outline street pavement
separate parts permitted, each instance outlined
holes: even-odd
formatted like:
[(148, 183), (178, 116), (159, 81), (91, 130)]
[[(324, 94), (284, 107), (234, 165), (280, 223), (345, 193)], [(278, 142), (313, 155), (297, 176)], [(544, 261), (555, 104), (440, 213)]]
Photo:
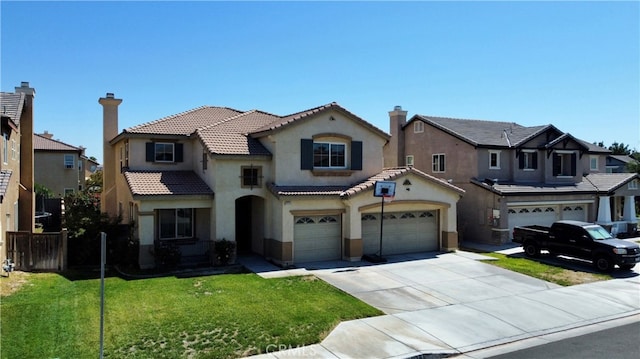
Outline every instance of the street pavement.
[[(375, 265), (365, 262), (346, 262), (342, 261), (311, 263), (302, 268), (282, 270), (256, 257), (239, 259), (247, 268), (266, 278), (296, 275), (314, 275), (336, 287), (383, 311), (386, 315), (342, 322), (319, 344), (298, 348), (282, 348), (274, 345), (268, 353), (251, 357), (261, 359), (300, 358), (411, 358), (442, 357), (483, 358), (613, 326), (640, 320), (640, 276), (637, 270), (620, 275), (615, 279), (565, 287), (493, 266), (481, 261), (491, 258), (474, 252), (457, 251), (449, 253), (437, 252), (387, 257), (388, 263)], [(507, 254), (519, 253), (521, 248), (507, 247), (501, 250)]]

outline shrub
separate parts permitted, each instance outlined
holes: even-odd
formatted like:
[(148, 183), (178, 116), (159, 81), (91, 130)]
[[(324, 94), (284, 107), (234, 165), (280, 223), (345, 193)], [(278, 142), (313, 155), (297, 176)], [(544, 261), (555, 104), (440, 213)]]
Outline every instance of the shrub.
[(214, 241), (214, 266), (224, 266), (235, 263), (235, 259), (236, 241), (228, 241), (224, 239)]

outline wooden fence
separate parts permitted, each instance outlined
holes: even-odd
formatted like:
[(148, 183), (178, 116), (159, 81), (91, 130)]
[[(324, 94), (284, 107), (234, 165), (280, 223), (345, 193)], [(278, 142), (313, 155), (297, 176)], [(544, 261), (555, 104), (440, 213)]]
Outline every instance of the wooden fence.
[(28, 271), (62, 271), (66, 269), (67, 265), (67, 231), (62, 232), (40, 233), (18, 232), (6, 232), (7, 246), (7, 257), (12, 259), (15, 265), (15, 270)]

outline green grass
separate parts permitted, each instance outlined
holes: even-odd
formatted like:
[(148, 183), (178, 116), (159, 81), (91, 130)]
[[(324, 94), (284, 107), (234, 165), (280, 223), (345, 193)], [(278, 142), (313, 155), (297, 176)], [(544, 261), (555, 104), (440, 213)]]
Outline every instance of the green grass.
[(483, 253), (481, 254), (495, 258), (495, 260), (488, 260), (487, 263), (494, 265), (516, 272), (564, 286), (580, 284), (602, 280), (612, 279), (611, 275), (605, 274), (576, 271), (564, 268), (558, 266), (545, 264), (537, 261), (522, 257), (513, 257), (498, 253)]
[[(118, 278), (107, 278), (105, 285), (105, 358), (231, 358), (260, 353), (280, 345), (295, 347), (319, 342), (341, 321), (383, 314), (376, 309), (314, 277), (292, 277), (266, 280), (253, 274), (234, 274), (181, 279), (170, 277), (128, 281)], [(20, 290), (3, 298), (0, 304), (1, 320), (0, 353), (2, 358), (96, 358), (99, 352), (99, 337), (100, 281), (95, 279), (71, 281), (58, 274), (31, 274)]]

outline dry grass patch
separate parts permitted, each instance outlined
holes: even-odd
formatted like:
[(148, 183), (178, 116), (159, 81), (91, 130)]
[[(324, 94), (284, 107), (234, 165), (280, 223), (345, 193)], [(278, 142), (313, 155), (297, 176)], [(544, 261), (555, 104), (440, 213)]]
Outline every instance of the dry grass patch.
[(15, 271), (7, 276), (0, 277), (0, 297), (5, 297), (10, 295), (14, 293), (24, 286), (29, 284), (29, 278), (31, 274), (29, 273), (19, 271)]

